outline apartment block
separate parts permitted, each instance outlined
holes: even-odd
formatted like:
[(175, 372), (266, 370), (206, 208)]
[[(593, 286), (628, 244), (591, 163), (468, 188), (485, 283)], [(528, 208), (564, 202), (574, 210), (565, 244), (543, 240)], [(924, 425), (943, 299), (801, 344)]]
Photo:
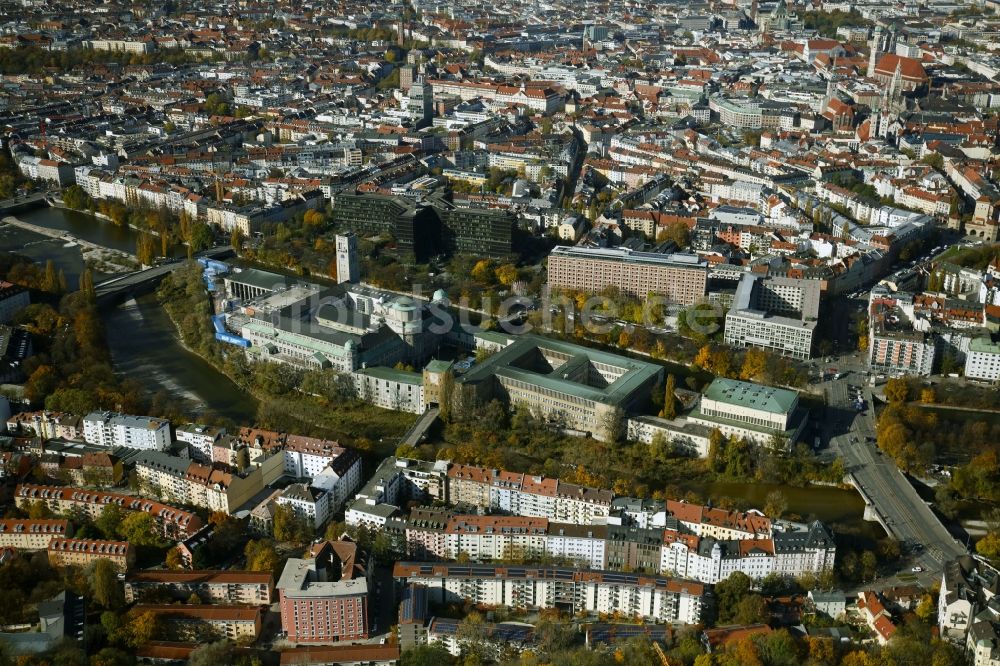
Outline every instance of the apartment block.
[(915, 309), (913, 296), (902, 292), (892, 293), (882, 286), (877, 286), (872, 290), (869, 305), (869, 329), (868, 362), (872, 370), (888, 374), (927, 375), (932, 374), (937, 354), (936, 338), (930, 330), (932, 324)]
[(880, 326), (869, 333), (869, 363), (871, 368), (879, 372), (926, 376), (932, 374), (936, 355), (936, 347), (933, 336), (917, 331), (894, 331)]
[(59, 439), (75, 440), (83, 437), (82, 421), (79, 416), (64, 413), (43, 411), (35, 411), (33, 412), (21, 412), (10, 417), (7, 421), (7, 431), (13, 433), (31, 433), (43, 439)]
[(967, 378), (993, 382), (1000, 380), (1000, 343), (996, 343), (985, 337), (973, 339), (970, 343), (966, 358), (964, 374)]
[(436, 244), (438, 216), (430, 206), (419, 206), (404, 198), (362, 194), (338, 193), (332, 197), (334, 222), (338, 229), (349, 230), (362, 237), (384, 234), (394, 237), (400, 252), (422, 258), (432, 251)]
[(142, 416), (136, 416), (105, 412), (92, 412), (83, 419), (83, 438), (89, 443), (106, 447), (124, 447), (145, 450), (163, 451), (169, 448), (171, 440), (169, 421)]
[(700, 301), (706, 293), (707, 265), (703, 259), (693, 254), (661, 254), (635, 251), (625, 248), (595, 249), (576, 247), (555, 247), (548, 256), (548, 285), (553, 288), (596, 293), (610, 286), (617, 287), (622, 293), (640, 298), (653, 294), (665, 297), (672, 303), (690, 305)]
[(426, 586), (429, 601), (438, 603), (471, 602), (478, 605), (533, 609), (556, 608), (568, 613), (616, 613), (662, 622), (699, 624), (707, 600), (705, 586), (696, 582), (655, 576), (599, 571), (584, 571), (551, 567), (473, 565), (397, 562), (392, 574), (402, 582)]
[(75, 566), (83, 568), (98, 560), (103, 559), (111, 561), (117, 568), (119, 572), (123, 574), (135, 564), (135, 551), (128, 542), (88, 539), (63, 538), (59, 537), (51, 540), (47, 548), (49, 563), (54, 566)]
[(225, 429), (213, 426), (191, 423), (176, 428), (175, 437), (177, 441), (186, 443), (196, 458), (203, 461), (213, 461), (213, 449), (217, 441), (226, 434)]
[(185, 639), (192, 641), (204, 641), (206, 628), (216, 636), (236, 642), (251, 642), (257, 638), (260, 632), (263, 612), (259, 606), (220, 605), (156, 604), (138, 604), (133, 607), (135, 612), (139, 614), (150, 612), (156, 615), (159, 621), (171, 627), (173, 631)]
[(281, 615), (282, 628), (290, 641), (302, 643), (316, 643), (363, 639), (369, 637), (369, 571), (360, 561), (356, 545), (348, 542), (323, 543), (313, 549), (314, 559), (289, 558), (277, 583)]
[(168, 539), (184, 540), (203, 527), (203, 521), (197, 514), (155, 501), (132, 495), (62, 486), (45, 486), (30, 484), (18, 484), (14, 494), (16, 506), (23, 509), (37, 502), (41, 502), (52, 512), (61, 514), (79, 511), (92, 519), (98, 518), (108, 506), (114, 505), (126, 512), (143, 512), (152, 515), (163, 536)]
[(409, 557), (426, 560), (516, 561), (525, 558), (548, 556), (563, 558), (582, 568), (612, 571), (637, 571), (675, 576), (708, 584), (715, 584), (739, 571), (758, 581), (773, 573), (794, 577), (806, 574), (819, 574), (832, 569), (836, 552), (834, 541), (828, 530), (818, 521), (807, 525), (787, 524), (770, 536), (727, 539), (699, 536), (674, 520), (670, 529), (620, 524), (596, 525), (576, 525), (520, 516), (495, 516), (457, 515), (440, 509), (416, 508), (404, 525)]
[[(942, 639), (961, 645), (969, 645), (969, 638), (974, 624), (982, 618), (993, 615), (990, 608), (994, 605), (997, 593), (1000, 589), (1000, 571), (989, 563), (969, 554), (946, 563), (943, 570), (937, 610), (938, 628)], [(1000, 650), (1000, 643), (994, 643), (988, 647)], [(1000, 625), (994, 621), (993, 625)]]
[(814, 331), (818, 322), (820, 295), (820, 281), (767, 276), (752, 274), (744, 274), (736, 291), (732, 306), (726, 316), (725, 327), (725, 342), (736, 347), (757, 347), (800, 359), (808, 359), (811, 355)]
[(456, 208), (446, 210), (441, 213), (441, 233), (442, 249), (450, 253), (465, 253), (499, 259), (509, 256), (512, 251), (512, 234), (517, 220), (510, 212), (487, 209)]
[(53, 539), (69, 537), (74, 533), (70, 521), (57, 519), (0, 519), (0, 547), (8, 547), (26, 551), (45, 550)]
[(170, 570), (145, 570), (129, 575), (124, 584), (125, 598), (128, 603), (139, 602), (148, 591), (165, 591), (177, 601), (185, 601), (194, 593), (205, 603), (255, 606), (272, 604), (275, 581), (270, 573), (249, 571), (217, 570), (174, 571)]
[(555, 479), (459, 464), (454, 464), (448, 470), (448, 501), (453, 504), (466, 503), (523, 516), (540, 517), (564, 523), (591, 524), (598, 518), (608, 516), (613, 496), (610, 491), (584, 487)]
[(773, 573), (794, 577), (806, 574), (819, 574), (833, 569), (835, 554), (835, 545), (829, 532), (821, 523), (816, 522), (785, 532), (776, 532), (772, 538), (725, 540), (698, 536), (671, 529), (663, 530), (663, 544), (659, 569), (661, 574), (678, 576), (713, 585), (735, 573), (740, 572), (755, 580), (760, 580)]
[(276, 499), (277, 505), (289, 507), (299, 517), (304, 519), (316, 529), (321, 528), (326, 522), (330, 515), (329, 501), (325, 490), (303, 483), (296, 483), (286, 487)]
[(219, 464), (205, 465), (157, 451), (144, 451), (134, 459), (135, 471), (147, 492), (167, 501), (204, 507), (212, 511), (220, 511), (230, 514), (246, 504), (267, 485), (280, 477), (283, 471), (282, 456), (274, 455), (264, 458), (260, 465), (251, 470), (237, 473), (227, 466)]
[(409, 501), (429, 502), (446, 499), (448, 476), (448, 463), (444, 461), (429, 462), (393, 457), (388, 457), (382, 461), (375, 473), (361, 489), (349, 505), (344, 518), (348, 525), (366, 525), (370, 527), (383, 527), (388, 519), (400, 514), (400, 507)]

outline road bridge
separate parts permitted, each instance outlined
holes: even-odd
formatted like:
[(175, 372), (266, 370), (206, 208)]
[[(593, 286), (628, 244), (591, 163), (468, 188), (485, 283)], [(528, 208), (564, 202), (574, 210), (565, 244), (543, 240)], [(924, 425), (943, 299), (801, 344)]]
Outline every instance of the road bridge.
[[(180, 260), (174, 260), (165, 263), (135, 272), (115, 276), (95, 285), (96, 300), (99, 306), (109, 306), (131, 297), (147, 293), (157, 286), (162, 279), (185, 263)], [(206, 250), (193, 254), (194, 259), (202, 258), (221, 259), (234, 255), (233, 247), (225, 246)]]
[[(939, 577), (945, 563), (967, 552), (967, 548), (954, 537), (891, 459), (880, 451), (875, 442), (876, 435), (870, 391), (863, 387), (864, 376), (849, 366), (850, 361), (842, 358), (835, 361), (843, 375), (841, 379), (826, 382), (825, 392), (827, 400), (826, 415), (822, 428), (829, 439), (830, 448), (839, 454), (844, 463), (848, 481), (858, 490), (865, 502), (865, 519), (877, 522), (912, 555), (908, 562), (921, 569), (920, 580), (929, 584)], [(862, 412), (858, 412), (849, 390), (851, 384), (864, 392), (868, 407)]]

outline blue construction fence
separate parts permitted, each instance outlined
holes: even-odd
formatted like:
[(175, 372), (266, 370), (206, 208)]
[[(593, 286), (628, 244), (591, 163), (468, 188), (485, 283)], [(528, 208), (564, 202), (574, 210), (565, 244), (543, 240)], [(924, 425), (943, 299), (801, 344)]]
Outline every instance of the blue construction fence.
[(243, 338), (228, 331), (225, 327), (226, 315), (221, 314), (212, 316), (212, 320), (215, 331), (215, 338), (220, 341), (246, 348), (250, 346), (250, 341)]
[(203, 266), (203, 276), (207, 289), (214, 292), (216, 288), (215, 279), (217, 276), (226, 274), (230, 270), (228, 265), (219, 261), (207, 258), (200, 258), (196, 261)]

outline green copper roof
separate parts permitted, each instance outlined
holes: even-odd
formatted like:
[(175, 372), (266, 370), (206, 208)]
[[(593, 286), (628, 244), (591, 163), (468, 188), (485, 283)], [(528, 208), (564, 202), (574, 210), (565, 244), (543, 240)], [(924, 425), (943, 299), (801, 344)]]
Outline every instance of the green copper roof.
[(969, 350), (975, 352), (1000, 354), (1000, 343), (994, 343), (987, 337), (981, 337), (979, 338), (974, 338), (969, 345)]
[(737, 380), (722, 378), (716, 378), (707, 388), (704, 392), (705, 397), (712, 400), (777, 414), (787, 414), (797, 402), (798, 394), (793, 391)]

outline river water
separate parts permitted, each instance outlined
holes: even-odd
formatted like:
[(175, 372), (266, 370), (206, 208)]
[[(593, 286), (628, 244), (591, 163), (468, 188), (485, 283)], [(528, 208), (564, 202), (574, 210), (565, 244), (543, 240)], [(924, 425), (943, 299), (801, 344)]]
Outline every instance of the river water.
[[(153, 294), (125, 303), (104, 314), (108, 341), (116, 371), (144, 381), (150, 396), (160, 391), (183, 398), (193, 405), (192, 421), (203, 415), (216, 415), (236, 425), (254, 424), (257, 401), (198, 356), (185, 350), (177, 341), (175, 328), (166, 313), (157, 303)], [(757, 507), (763, 507), (768, 493), (776, 489), (783, 491), (788, 504), (788, 511), (805, 519), (820, 519), (845, 538), (868, 543), (883, 536), (881, 527), (862, 520), (864, 504), (857, 492), (830, 487), (806, 488), (748, 483), (716, 482), (707, 487), (691, 488), (707, 496), (740, 498)], [(43, 208), (17, 216), (33, 224), (66, 231), (82, 239), (124, 251), (134, 251), (137, 232), (71, 211)], [(79, 247), (0, 224), (0, 250), (17, 251), (43, 263), (50, 258), (66, 272), (69, 285), (74, 285), (83, 265)]]
[[(192, 407), (192, 420), (213, 414), (237, 425), (253, 425), (258, 402), (198, 356), (184, 349), (178, 342), (175, 329), (166, 312), (156, 303), (155, 296), (147, 295), (123, 304), (103, 313), (108, 342), (116, 371), (142, 381), (150, 396), (162, 391), (170, 395), (185, 398)], [(79, 238), (121, 251), (134, 252), (138, 233), (131, 229), (120, 227), (78, 212), (54, 208), (40, 208), (32, 211), (18, 214), (17, 218), (35, 225), (66, 231)], [(17, 252), (43, 264), (50, 259), (64, 271), (71, 289), (78, 285), (78, 277), (84, 266), (80, 247), (4, 224), (0, 224), (0, 250)]]

